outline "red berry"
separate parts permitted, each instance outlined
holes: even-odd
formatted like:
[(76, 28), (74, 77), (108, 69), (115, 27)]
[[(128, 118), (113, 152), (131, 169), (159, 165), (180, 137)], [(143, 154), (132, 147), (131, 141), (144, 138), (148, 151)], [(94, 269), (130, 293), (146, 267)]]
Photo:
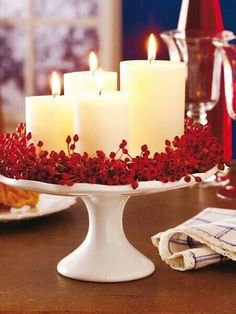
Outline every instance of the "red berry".
[(32, 135), (30, 131), (27, 135), (27, 139), (28, 141), (32, 139)]
[(79, 141), (79, 137), (76, 133), (73, 138), (74, 143), (75, 142)]
[(138, 182), (137, 181), (133, 181), (131, 184), (133, 189), (137, 189), (138, 187)]
[(169, 140), (165, 140), (165, 145), (167, 146), (171, 146), (171, 142)]
[(197, 176), (196, 175), (195, 180), (198, 184), (199, 183), (203, 181), (202, 180), (201, 177)]
[(71, 151), (75, 150), (75, 144), (71, 144), (70, 146), (70, 150), (73, 150)]
[(38, 147), (42, 147), (43, 146), (43, 142), (42, 141), (38, 141), (37, 145)]
[(70, 144), (71, 142), (71, 137), (69, 136), (67, 136), (66, 141), (67, 144)]
[(142, 152), (146, 152), (148, 150), (148, 146), (145, 144), (141, 146), (141, 150)]
[(121, 149), (127, 146), (127, 144), (126, 140), (122, 140), (121, 145), (120, 143), (119, 148), (121, 148)]
[(191, 177), (188, 175), (187, 174), (184, 178), (184, 179), (186, 182), (190, 182), (191, 181)]
[(116, 157), (116, 153), (115, 152), (111, 152), (109, 156), (112, 160), (113, 159)]
[(103, 151), (97, 151), (96, 153), (98, 158), (103, 159), (104, 159), (106, 155), (105, 154)]
[(218, 169), (220, 170), (224, 170), (224, 168), (225, 168), (223, 163), (222, 163), (218, 165)]

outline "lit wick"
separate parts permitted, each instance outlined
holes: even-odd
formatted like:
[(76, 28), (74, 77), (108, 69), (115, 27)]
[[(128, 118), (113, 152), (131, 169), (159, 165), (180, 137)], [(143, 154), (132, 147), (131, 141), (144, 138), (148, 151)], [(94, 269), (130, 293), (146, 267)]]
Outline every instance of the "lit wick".
[(90, 72), (91, 70), (93, 77), (95, 74), (98, 69), (98, 63), (96, 55), (93, 51), (89, 54), (89, 58)]
[(155, 37), (152, 33), (149, 37), (148, 44), (148, 58), (150, 65), (151, 63), (151, 62), (155, 60), (156, 56), (157, 46), (157, 42)]
[(99, 96), (101, 96), (102, 91), (104, 88), (104, 76), (103, 72), (101, 68), (99, 68), (96, 72), (96, 77), (98, 90), (99, 92)]
[(60, 80), (58, 74), (54, 71), (52, 74), (51, 80), (52, 92), (52, 96), (55, 97), (60, 95), (61, 86), (60, 85)]

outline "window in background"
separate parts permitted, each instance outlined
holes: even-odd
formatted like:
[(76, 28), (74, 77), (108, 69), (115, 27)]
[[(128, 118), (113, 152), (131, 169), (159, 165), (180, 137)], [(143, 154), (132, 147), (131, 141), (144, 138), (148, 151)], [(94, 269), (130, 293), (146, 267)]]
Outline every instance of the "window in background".
[(120, 55), (120, 0), (115, 1), (105, 0), (21, 0), (0, 0), (0, 96), (4, 118), (8, 129), (14, 128), (19, 121), (24, 121), (24, 96), (29, 95), (46, 94), (50, 93), (49, 82), (49, 76), (54, 69), (62, 74), (68, 72), (88, 69), (88, 55), (91, 50), (98, 52), (101, 65), (108, 69), (116, 68)]

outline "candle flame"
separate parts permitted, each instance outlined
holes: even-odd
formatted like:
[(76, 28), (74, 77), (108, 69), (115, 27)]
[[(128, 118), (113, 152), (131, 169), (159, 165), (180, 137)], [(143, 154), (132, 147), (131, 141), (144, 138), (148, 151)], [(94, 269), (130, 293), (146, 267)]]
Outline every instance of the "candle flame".
[(98, 63), (97, 59), (96, 54), (92, 51), (89, 56), (89, 60), (90, 70), (93, 74), (97, 71), (98, 67)]
[(61, 86), (59, 77), (57, 73), (57, 72), (54, 71), (52, 74), (51, 81), (52, 90), (52, 94), (54, 97), (60, 95), (61, 90)]
[(152, 33), (149, 37), (148, 44), (148, 59), (150, 63), (154, 60), (155, 60), (156, 56), (157, 46), (157, 42), (155, 37)]
[(104, 75), (102, 70), (100, 67), (96, 72), (97, 88), (98, 86), (99, 95), (101, 95), (101, 93), (104, 88), (105, 83), (104, 79)]

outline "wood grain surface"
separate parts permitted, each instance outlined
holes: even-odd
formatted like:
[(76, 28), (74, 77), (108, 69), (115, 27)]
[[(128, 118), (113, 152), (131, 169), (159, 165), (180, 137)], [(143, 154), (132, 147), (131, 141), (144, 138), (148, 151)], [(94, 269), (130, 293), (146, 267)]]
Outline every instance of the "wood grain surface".
[[(4, 224), (0, 224), (0, 313), (221, 313), (236, 313), (236, 263), (231, 261), (195, 271), (183, 272), (174, 271), (160, 259), (157, 251), (150, 241), (150, 237), (159, 231), (175, 226), (194, 215), (206, 207), (213, 206), (236, 209), (236, 202), (217, 198), (214, 188), (193, 187), (147, 196), (139, 196), (131, 198), (127, 204), (124, 217), (124, 224), (127, 237), (135, 246), (155, 263), (156, 267), (155, 273), (147, 278), (136, 281), (122, 283), (108, 284), (83, 282), (64, 278), (57, 273), (56, 266), (58, 262), (81, 243), (86, 235), (88, 224), (88, 219), (85, 207), (81, 200), (78, 200), (78, 204), (63, 212), (50, 216), (29, 221)], [(234, 172), (234, 181), (236, 176)]]

